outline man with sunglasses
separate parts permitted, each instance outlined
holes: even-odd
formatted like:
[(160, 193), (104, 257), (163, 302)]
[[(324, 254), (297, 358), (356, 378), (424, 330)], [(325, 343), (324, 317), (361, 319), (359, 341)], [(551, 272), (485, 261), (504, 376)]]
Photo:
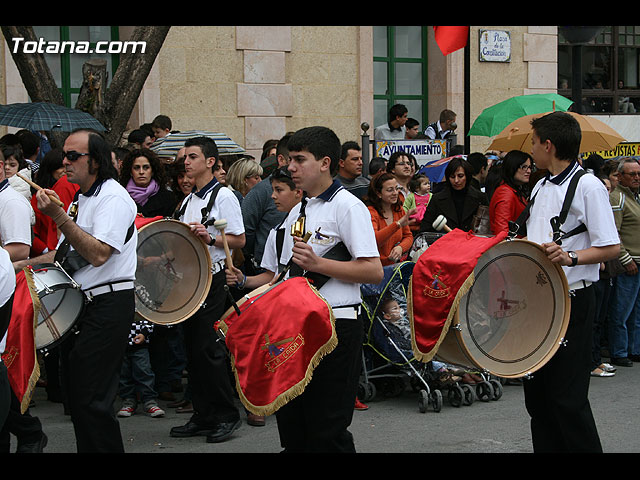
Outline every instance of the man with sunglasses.
[(65, 139), (63, 163), (68, 181), (80, 187), (68, 213), (51, 199), (58, 196), (53, 190), (43, 189), (36, 194), (39, 209), (54, 220), (61, 233), (57, 249), (37, 258), (21, 262), (14, 262), (14, 268), (18, 271), (28, 264), (35, 265), (59, 261), (65, 270), (81, 287), (87, 299), (85, 307), (77, 322), (78, 334), (70, 336), (61, 343), (69, 351), (67, 396), (69, 409), (75, 432), (78, 452), (123, 452), (124, 448), (113, 406), (117, 393), (120, 370), (126, 347), (129, 330), (135, 314), (134, 284), (136, 267), (137, 231), (135, 227), (136, 207), (129, 194), (116, 180), (117, 174), (111, 158), (111, 148), (101, 134), (93, 130), (81, 129), (73, 132)]
[(616, 277), (616, 287), (612, 293), (609, 326), (609, 348), (612, 364), (630, 368), (634, 361), (640, 361), (640, 276), (638, 272), (638, 263), (640, 263), (640, 238), (637, 234), (640, 230), (640, 201), (639, 197), (640, 177), (640, 163), (634, 158), (625, 158), (620, 160), (618, 167), (620, 175), (620, 182), (610, 194), (610, 200), (621, 243), (619, 259), (626, 269), (626, 273)]

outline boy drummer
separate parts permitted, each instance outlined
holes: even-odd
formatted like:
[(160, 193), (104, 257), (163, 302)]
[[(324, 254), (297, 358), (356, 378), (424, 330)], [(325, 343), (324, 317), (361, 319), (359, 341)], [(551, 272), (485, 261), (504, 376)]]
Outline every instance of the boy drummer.
[[(295, 185), (305, 192), (306, 198), (292, 209), (285, 222), (286, 231), (290, 232), (304, 208), (305, 231), (314, 234), (306, 244), (301, 237), (284, 236), (282, 260), (286, 263), (291, 257), (293, 264), (288, 276), (300, 274), (304, 271), (330, 277), (318, 290), (333, 309), (339, 346), (320, 362), (304, 392), (276, 412), (280, 440), (285, 452), (355, 452), (353, 437), (348, 428), (351, 423), (360, 370), (363, 324), (358, 312), (361, 283), (377, 283), (382, 280), (383, 274), (369, 213), (363, 203), (332, 179), (340, 158), (341, 144), (335, 133), (326, 127), (316, 126), (300, 129), (289, 140), (290, 163), (288, 167)], [(350, 259), (333, 259), (322, 257), (339, 243), (344, 243)]]

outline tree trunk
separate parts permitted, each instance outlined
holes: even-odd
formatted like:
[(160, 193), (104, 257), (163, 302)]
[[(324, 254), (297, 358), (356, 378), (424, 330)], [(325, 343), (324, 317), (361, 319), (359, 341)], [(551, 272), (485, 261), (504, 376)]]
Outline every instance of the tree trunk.
[[(104, 125), (107, 130), (104, 135), (111, 144), (116, 145), (123, 133), (142, 88), (169, 31), (170, 26), (136, 26), (129, 42), (146, 42), (145, 52), (141, 52), (140, 46), (134, 53), (120, 53), (120, 62), (109, 88), (101, 92), (101, 101), (92, 105), (93, 112), (89, 112)], [(0, 28), (5, 38), (31, 101), (38, 101), (64, 105), (64, 100), (57, 86), (43, 55), (39, 53), (24, 54), (20, 48), (14, 48), (13, 38), (23, 38), (25, 42), (38, 40), (31, 26), (1, 26)], [(56, 144), (58, 139), (54, 138)]]

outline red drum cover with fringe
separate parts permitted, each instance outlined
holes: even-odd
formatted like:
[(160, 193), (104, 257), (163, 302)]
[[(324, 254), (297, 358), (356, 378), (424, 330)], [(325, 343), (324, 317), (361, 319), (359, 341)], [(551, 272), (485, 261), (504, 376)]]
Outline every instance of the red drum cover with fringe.
[(239, 305), (240, 316), (234, 311), (222, 319), (216, 327), (225, 334), (225, 342), (230, 354), (238, 392), (242, 402), (249, 411), (257, 415), (269, 415), (303, 392), (311, 377), (314, 369), (324, 356), (331, 352), (337, 344), (334, 315), (331, 308), (314, 287), (303, 277), (294, 277), (277, 284), (262, 293), (261, 289), (254, 290), (252, 298)]
[(414, 267), (410, 284), (408, 300), (408, 308), (412, 332), (412, 345), (415, 358), (426, 363), (435, 356), (439, 345), (446, 335), (460, 299), (473, 283), (473, 271), (481, 255), (489, 249), (505, 239), (508, 232), (504, 231), (494, 237), (482, 237), (459, 229), (455, 229), (434, 242), (418, 259)]

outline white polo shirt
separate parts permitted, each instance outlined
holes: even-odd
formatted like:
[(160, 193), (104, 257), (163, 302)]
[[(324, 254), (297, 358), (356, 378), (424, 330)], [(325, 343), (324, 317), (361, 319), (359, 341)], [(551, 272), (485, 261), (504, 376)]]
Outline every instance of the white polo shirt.
[[(566, 221), (560, 228), (566, 233), (583, 223), (587, 227), (587, 231), (562, 240), (562, 249), (566, 251), (575, 251), (593, 247), (602, 247), (619, 243), (619, 237), (616, 229), (608, 193), (603, 183), (592, 174), (585, 174), (579, 181)], [(553, 242), (553, 231), (550, 220), (559, 215), (571, 179), (576, 172), (582, 168), (575, 160), (562, 172), (555, 176), (548, 176), (538, 181), (532, 190), (531, 198), (535, 197), (527, 224), (527, 239), (539, 244)], [(599, 280), (599, 263), (572, 267), (563, 267), (569, 286), (581, 280), (594, 282)]]
[(19, 243), (31, 246), (32, 242), (31, 219), (33, 210), (28, 200), (10, 186), (8, 179), (4, 179), (0, 184), (0, 237), (2, 246), (12, 243)]
[[(134, 222), (138, 211), (135, 203), (127, 191), (115, 179), (108, 179), (101, 183), (97, 182), (85, 193), (80, 193), (78, 197), (78, 214), (76, 220), (77, 225), (83, 230), (95, 238), (113, 247), (113, 253), (105, 263), (99, 267), (95, 267), (90, 264), (79, 269), (72, 275), (75, 281), (81, 285), (83, 291), (99, 285), (125, 280), (135, 280), (137, 239), (137, 229), (133, 228), (133, 236), (125, 243), (126, 233)], [(58, 248), (64, 240), (64, 235), (60, 236)], [(71, 245), (70, 251), (74, 249)]]
[[(3, 306), (11, 297), (14, 294), (16, 285), (16, 274), (9, 256), (9, 254), (4, 248), (0, 248), (0, 306)], [(6, 344), (6, 332), (0, 340), (0, 354), (4, 353), (4, 351)]]
[[(364, 203), (344, 188), (338, 181), (334, 180), (333, 184), (324, 192), (316, 197), (308, 198), (305, 210), (306, 220), (305, 230), (313, 234), (308, 243), (318, 256), (322, 256), (342, 240), (354, 259), (372, 257), (379, 257), (379, 254), (370, 215)], [(346, 282), (331, 277), (319, 291), (332, 307), (361, 304), (360, 284)], [(285, 230), (281, 263), (287, 264), (292, 255), (293, 238), (290, 234), (292, 225), (298, 220), (301, 204), (297, 204), (290, 212), (285, 222)], [(319, 234), (315, 233), (319, 228)]]
[[(235, 194), (228, 188), (222, 186), (219, 190), (213, 206), (208, 215), (208, 219), (227, 220), (227, 225), (225, 228), (225, 233), (236, 235), (240, 235), (244, 234), (244, 224), (239, 201)], [(194, 222), (202, 223), (202, 209), (207, 207), (212, 192), (218, 182), (215, 178), (199, 191), (194, 191), (187, 196), (183, 201), (180, 208), (186, 204), (186, 208), (179, 220), (185, 223)], [(207, 246), (213, 264), (223, 262), (225, 258), (225, 254), (224, 247), (218, 243), (216, 246)], [(207, 226), (207, 231), (215, 238), (220, 232), (212, 225)]]

